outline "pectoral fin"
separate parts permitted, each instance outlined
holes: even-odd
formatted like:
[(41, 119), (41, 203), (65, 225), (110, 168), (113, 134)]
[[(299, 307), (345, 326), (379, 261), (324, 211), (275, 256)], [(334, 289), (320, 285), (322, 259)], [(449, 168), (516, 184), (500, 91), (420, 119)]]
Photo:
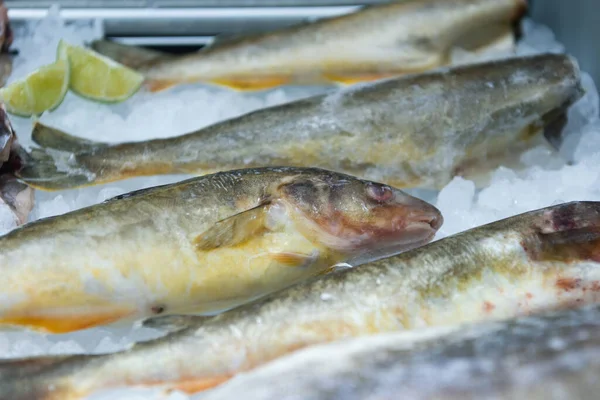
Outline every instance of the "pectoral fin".
[(315, 262), (319, 255), (318, 251), (316, 251), (311, 254), (305, 254), (289, 252), (273, 253), (269, 256), (275, 261), (281, 264), (292, 267), (304, 267), (309, 265)]
[(115, 308), (94, 313), (93, 311), (87, 313), (79, 312), (67, 313), (59, 315), (46, 314), (28, 315), (19, 315), (5, 316), (0, 318), (0, 324), (16, 326), (20, 326), (37, 331), (46, 333), (59, 334), (72, 332), (95, 327), (112, 323), (132, 315), (134, 310), (126, 308)]
[(265, 229), (267, 205), (262, 205), (225, 219), (218, 222), (206, 231), (194, 239), (194, 243), (198, 249), (206, 251), (221, 247), (229, 247), (241, 244), (259, 234)]
[(180, 84), (185, 83), (184, 81), (172, 80), (168, 80), (148, 79), (144, 84), (150, 92), (154, 93), (166, 90), (172, 87), (176, 86)]

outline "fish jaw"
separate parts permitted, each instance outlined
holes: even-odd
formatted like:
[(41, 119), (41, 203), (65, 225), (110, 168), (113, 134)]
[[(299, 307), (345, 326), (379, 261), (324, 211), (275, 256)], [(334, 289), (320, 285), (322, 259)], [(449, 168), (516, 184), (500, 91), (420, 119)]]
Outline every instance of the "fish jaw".
[(411, 196), (397, 189), (392, 189), (392, 198), (389, 202), (383, 203), (371, 209), (368, 217), (359, 219), (338, 210), (332, 210), (333, 218), (321, 218), (314, 220), (304, 219), (304, 226), (300, 230), (308, 230), (315, 236), (317, 241), (324, 243), (333, 250), (344, 254), (345, 262), (356, 265), (382, 257), (391, 255), (418, 247), (431, 241), (443, 223), (443, 216), (437, 208), (426, 202)]

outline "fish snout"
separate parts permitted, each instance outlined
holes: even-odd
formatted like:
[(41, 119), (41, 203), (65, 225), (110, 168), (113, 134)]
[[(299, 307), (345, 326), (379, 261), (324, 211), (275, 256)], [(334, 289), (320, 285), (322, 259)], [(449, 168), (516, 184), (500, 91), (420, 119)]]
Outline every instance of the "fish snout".
[(436, 231), (440, 229), (443, 223), (443, 217), (440, 212), (432, 212), (428, 211), (421, 214), (416, 215), (414, 219), (413, 218), (414, 223), (425, 224), (429, 224), (432, 229)]
[(416, 226), (423, 227), (427, 224), (433, 230), (437, 232), (443, 224), (444, 220), (440, 210), (431, 204), (415, 197), (404, 194), (403, 196), (397, 196), (397, 200), (398, 204), (407, 208), (406, 213), (402, 218), (406, 228), (410, 228), (412, 226)]

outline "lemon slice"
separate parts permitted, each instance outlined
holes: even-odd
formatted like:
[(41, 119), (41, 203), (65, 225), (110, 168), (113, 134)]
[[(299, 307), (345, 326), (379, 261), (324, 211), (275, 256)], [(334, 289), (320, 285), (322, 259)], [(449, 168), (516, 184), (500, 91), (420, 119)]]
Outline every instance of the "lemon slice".
[(23, 117), (38, 116), (47, 111), (51, 111), (55, 109), (62, 103), (68, 90), (69, 84), (70, 69), (67, 61), (59, 60), (54, 63), (42, 66), (22, 79), (14, 82), (6, 87), (0, 89), (0, 97), (5, 104), (6, 108), (9, 113)]
[(71, 68), (69, 87), (73, 92), (87, 99), (108, 103), (115, 103), (125, 101), (138, 91), (144, 80), (143, 75), (87, 48), (72, 45), (62, 40), (58, 44), (57, 55), (58, 60), (68, 59)]

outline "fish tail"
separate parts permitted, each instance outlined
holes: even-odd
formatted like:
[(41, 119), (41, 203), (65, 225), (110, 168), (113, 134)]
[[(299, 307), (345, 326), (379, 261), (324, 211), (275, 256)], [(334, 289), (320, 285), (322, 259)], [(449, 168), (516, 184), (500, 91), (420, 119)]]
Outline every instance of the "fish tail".
[(61, 131), (44, 125), (37, 122), (33, 129), (32, 138), (35, 143), (39, 144), (43, 148), (35, 148), (28, 152), (24, 150), (19, 151), (19, 166), (15, 175), (30, 186), (39, 190), (50, 191), (86, 186), (98, 183), (96, 171), (85, 165), (77, 155), (82, 153), (91, 152), (108, 146), (107, 144), (89, 141), (72, 136)]
[(155, 62), (168, 59), (173, 58), (172, 54), (153, 50), (146, 49), (141, 47), (123, 44), (107, 40), (96, 40), (90, 43), (89, 47), (96, 52), (121, 64), (138, 71), (143, 70), (143, 68)]
[[(135, 46), (127, 45), (106, 40), (96, 40), (89, 45), (94, 51), (119, 63), (135, 70), (143, 74), (146, 69), (156, 63), (172, 59), (174, 56), (167, 53), (147, 49)], [(151, 92), (157, 92), (168, 89), (181, 83), (181, 81), (168, 79), (164, 80), (159, 78), (159, 80), (146, 78), (145, 87)]]

